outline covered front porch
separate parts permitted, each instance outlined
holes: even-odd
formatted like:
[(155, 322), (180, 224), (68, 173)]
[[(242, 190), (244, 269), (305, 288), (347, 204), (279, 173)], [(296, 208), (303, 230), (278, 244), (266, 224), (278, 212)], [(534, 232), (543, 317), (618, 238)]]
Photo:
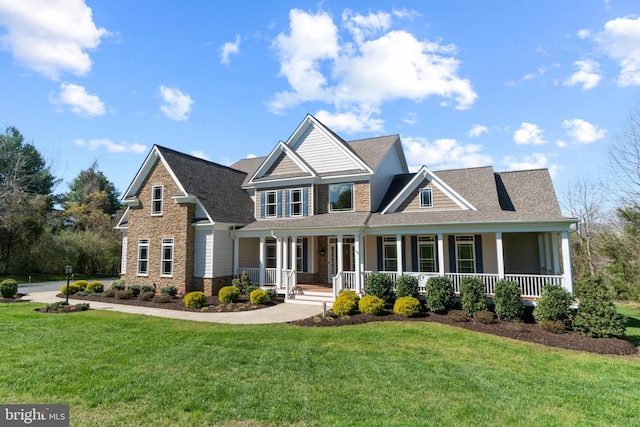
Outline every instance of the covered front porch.
[(471, 276), (478, 277), (484, 282), (487, 294), (491, 297), (496, 282), (502, 279), (515, 280), (519, 285), (523, 299), (538, 299), (544, 285), (550, 283), (560, 285), (573, 292), (569, 255), (569, 237), (567, 231), (498, 231), (475, 234), (447, 233), (421, 234), (414, 233), (372, 234), (345, 231), (333, 235), (306, 233), (300, 235), (271, 233), (258, 236), (237, 238), (234, 251), (235, 274), (246, 272), (255, 284), (276, 289), (287, 297), (293, 296), (301, 284), (324, 284), (334, 299), (340, 291), (348, 289), (363, 294), (367, 276), (373, 273), (389, 274), (394, 280), (403, 274), (417, 276), (421, 292), (425, 293), (427, 280), (436, 275), (450, 277), (458, 294), (461, 279)]

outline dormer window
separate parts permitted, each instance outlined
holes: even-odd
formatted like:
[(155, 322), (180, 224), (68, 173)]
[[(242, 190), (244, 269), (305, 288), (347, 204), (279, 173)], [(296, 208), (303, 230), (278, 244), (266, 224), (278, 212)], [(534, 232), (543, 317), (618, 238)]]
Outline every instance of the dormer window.
[(330, 212), (350, 211), (354, 210), (354, 183), (349, 183), (347, 184), (339, 184), (329, 185), (329, 203)]
[(162, 215), (163, 207), (163, 186), (153, 186), (152, 189), (152, 201), (151, 199), (152, 210), (151, 215)]
[(420, 207), (423, 208), (429, 208), (433, 207), (432, 189), (430, 188), (424, 188), (420, 189)]

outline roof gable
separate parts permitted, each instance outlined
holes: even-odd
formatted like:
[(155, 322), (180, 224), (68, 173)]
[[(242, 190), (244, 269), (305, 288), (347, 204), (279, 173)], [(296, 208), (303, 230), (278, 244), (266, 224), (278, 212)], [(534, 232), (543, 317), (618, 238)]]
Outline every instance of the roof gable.
[(474, 206), (446, 183), (427, 167), (423, 165), (418, 172), (409, 179), (408, 175), (403, 175), (405, 183), (404, 187), (398, 188), (398, 182), (403, 182), (399, 180), (390, 186), (390, 189), (399, 190), (396, 194), (392, 194), (383, 201), (382, 210), (380, 214), (393, 213), (406, 204), (408, 200), (425, 180), (428, 181), (433, 188), (437, 188), (444, 196), (461, 209), (466, 210), (477, 210)]

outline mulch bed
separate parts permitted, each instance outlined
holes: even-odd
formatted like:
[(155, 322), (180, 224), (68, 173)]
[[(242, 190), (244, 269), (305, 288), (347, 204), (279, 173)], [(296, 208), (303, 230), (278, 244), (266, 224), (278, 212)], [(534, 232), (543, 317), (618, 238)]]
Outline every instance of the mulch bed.
[(370, 322), (390, 321), (411, 322), (437, 322), (474, 331), (566, 349), (583, 351), (601, 354), (630, 355), (635, 355), (638, 351), (634, 344), (624, 339), (611, 337), (607, 338), (598, 338), (586, 337), (570, 331), (559, 334), (544, 331), (539, 325), (528, 319), (524, 322), (508, 322), (495, 319), (492, 324), (483, 324), (470, 319), (466, 322), (455, 322), (447, 316), (434, 313), (422, 313), (419, 317), (407, 318), (396, 314), (391, 310), (387, 309), (383, 315), (377, 316), (362, 314), (341, 317), (328, 315), (323, 319), (320, 315), (290, 323), (301, 326), (326, 327), (363, 324)]
[[(229, 312), (250, 311), (275, 305), (283, 302), (283, 298), (278, 298), (276, 301), (265, 304), (252, 304), (246, 296), (241, 296), (238, 302), (234, 303), (221, 303), (216, 295), (207, 297), (207, 303), (206, 307), (199, 309), (190, 308), (186, 307), (182, 299), (177, 297), (169, 302), (163, 303), (140, 300), (136, 298), (126, 299), (117, 299), (114, 297), (92, 296), (83, 296), (71, 295), (70, 298), (77, 300), (102, 302), (112, 304), (118, 304), (147, 307), (175, 310), (197, 312)], [(64, 298), (64, 295), (58, 293), (57, 297)]]
[(8, 298), (0, 297), (0, 303), (15, 303), (28, 302), (28, 300), (22, 300), (21, 298), (26, 295), (25, 294), (21, 294), (19, 293), (15, 295), (14, 298)]

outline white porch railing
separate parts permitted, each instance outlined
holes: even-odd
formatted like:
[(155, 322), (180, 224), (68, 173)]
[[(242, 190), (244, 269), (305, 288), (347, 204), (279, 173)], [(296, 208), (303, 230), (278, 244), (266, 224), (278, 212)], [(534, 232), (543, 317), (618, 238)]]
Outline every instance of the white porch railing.
[(239, 268), (241, 267), (237, 268), (236, 274), (239, 278), (243, 272), (247, 273), (249, 279), (255, 284), (259, 284), (260, 280), (260, 269), (258, 268)]
[(470, 277), (477, 277), (481, 279), (485, 285), (485, 292), (492, 295), (494, 292), (494, 287), (496, 282), (501, 279), (498, 274), (467, 273), (445, 273), (445, 276), (450, 277), (452, 280), (454, 288), (454, 292), (458, 294), (460, 293), (460, 284), (463, 278)]
[(277, 279), (278, 269), (274, 268), (265, 268), (264, 271), (264, 276), (262, 285), (274, 285), (277, 283)]
[(553, 284), (562, 286), (563, 282), (563, 276), (557, 275), (537, 275), (515, 274), (506, 274), (505, 279), (516, 281), (520, 288), (522, 297), (541, 297), (542, 287), (547, 284)]
[(296, 286), (296, 281), (297, 279), (295, 270), (289, 270), (285, 269), (282, 271), (283, 277), (283, 282), (282, 284), (285, 289), (285, 298), (289, 298), (291, 294)]

